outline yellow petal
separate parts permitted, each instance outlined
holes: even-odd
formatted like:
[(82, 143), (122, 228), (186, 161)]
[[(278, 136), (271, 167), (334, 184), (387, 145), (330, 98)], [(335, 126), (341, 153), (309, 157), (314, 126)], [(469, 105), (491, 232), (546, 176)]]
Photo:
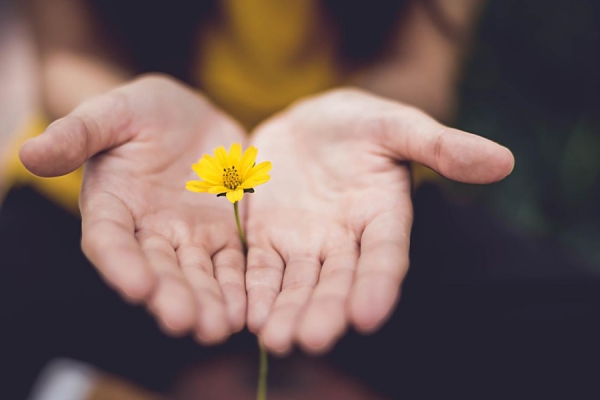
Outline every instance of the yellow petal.
[(227, 152), (223, 146), (219, 146), (215, 151), (215, 157), (219, 165), (219, 170), (230, 167), (229, 162), (229, 158)]
[(270, 161), (266, 161), (260, 163), (252, 168), (250, 170), (245, 176), (245, 180), (250, 179), (254, 177), (259, 175), (266, 174), (272, 169), (272, 165)]
[(227, 192), (226, 196), (231, 203), (235, 203), (241, 200), (242, 200), (244, 194), (243, 189), (235, 189), (237, 190)]
[(198, 161), (198, 165), (199, 164), (213, 170), (214, 172), (221, 173), (222, 169), (219, 164), (216, 158), (210, 155), (206, 154), (204, 154), (202, 158)]
[(231, 189), (229, 189), (224, 186), (214, 186), (210, 188), (207, 191), (212, 194), (219, 194), (228, 192)]
[(192, 168), (197, 175), (203, 180), (214, 185), (223, 185), (223, 177), (222, 173), (215, 172), (213, 168), (209, 166), (207, 166), (207, 162), (203, 162), (203, 159), (197, 164), (192, 165)]
[(186, 189), (193, 192), (207, 192), (210, 186), (208, 185), (204, 182), (200, 181), (189, 181), (187, 182), (186, 183)]
[(242, 180), (244, 180), (247, 174), (255, 163), (256, 158), (258, 151), (256, 147), (250, 146), (244, 153), (241, 159), (239, 169)]
[(230, 165), (233, 166), (239, 167), (239, 165), (241, 157), (241, 144), (237, 143), (233, 143), (230, 147), (229, 156)]
[(261, 185), (268, 182), (270, 179), (270, 175), (265, 175), (260, 177), (254, 178), (256, 183), (255, 182), (255, 186)]
[(266, 174), (258, 176), (256, 176), (243, 182), (239, 187), (239, 188), (246, 189), (252, 188), (259, 185), (266, 183), (270, 180), (270, 175)]

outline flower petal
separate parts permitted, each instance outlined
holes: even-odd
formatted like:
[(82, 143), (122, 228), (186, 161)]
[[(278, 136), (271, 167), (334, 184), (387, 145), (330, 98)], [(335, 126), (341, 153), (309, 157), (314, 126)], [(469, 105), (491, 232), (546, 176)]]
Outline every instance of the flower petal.
[(270, 179), (270, 175), (266, 174), (262, 175), (261, 175), (253, 177), (243, 182), (239, 187), (239, 188), (246, 189), (252, 188), (262, 184), (267, 183)]
[(197, 181), (190, 181), (186, 182), (186, 189), (193, 192), (207, 192), (208, 190), (211, 186), (206, 183), (207, 182)]
[(229, 158), (227, 152), (223, 146), (219, 146), (215, 151), (215, 157), (217, 160), (219, 165), (219, 169), (221, 170), (230, 166), (229, 163)]
[(204, 154), (202, 158), (198, 161), (198, 163), (211, 169), (215, 172), (220, 173), (222, 172), (222, 167), (220, 167), (218, 160), (214, 157), (208, 154)]
[(192, 168), (199, 178), (210, 183), (214, 185), (223, 185), (223, 177), (222, 173), (218, 173), (214, 171), (213, 167), (208, 165), (208, 161), (201, 160), (198, 164), (193, 164)]
[(237, 143), (233, 143), (230, 147), (229, 154), (229, 161), (231, 166), (236, 166), (236, 168), (238, 168), (240, 163), (241, 157), (241, 144)]
[(246, 174), (245, 179), (246, 180), (253, 178), (253, 177), (258, 176), (262, 174), (267, 174), (272, 168), (272, 163), (268, 161), (264, 161), (266, 162), (262, 162), (255, 166), (251, 168), (249, 172)]
[(241, 159), (239, 169), (242, 180), (245, 180), (247, 174), (255, 163), (256, 158), (258, 150), (255, 146), (250, 146), (244, 153)]
[(241, 200), (242, 200), (244, 194), (243, 189), (239, 188), (235, 190), (227, 192), (226, 196), (231, 203), (235, 203)]
[(207, 190), (208, 193), (213, 194), (217, 194), (229, 192), (231, 190), (224, 186), (220, 185), (216, 186), (213, 186)]

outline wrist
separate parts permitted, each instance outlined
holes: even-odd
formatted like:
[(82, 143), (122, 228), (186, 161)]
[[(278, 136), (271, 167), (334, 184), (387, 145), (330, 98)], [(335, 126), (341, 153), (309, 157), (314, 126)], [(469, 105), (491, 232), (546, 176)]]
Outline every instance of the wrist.
[(66, 115), (81, 103), (89, 98), (107, 91), (126, 82), (132, 75), (127, 71), (109, 62), (86, 55), (63, 51), (56, 51), (46, 55), (42, 61), (42, 82), (43, 104), (47, 114), (52, 120)]

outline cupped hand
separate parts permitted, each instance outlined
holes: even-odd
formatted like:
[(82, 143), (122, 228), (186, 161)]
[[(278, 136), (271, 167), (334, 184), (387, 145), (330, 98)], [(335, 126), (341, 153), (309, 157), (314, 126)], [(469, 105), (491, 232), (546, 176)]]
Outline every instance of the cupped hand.
[(514, 160), (509, 150), (484, 138), (443, 126), (417, 109), (351, 89), (340, 89), (300, 102), (258, 127), (252, 137), (252, 143), (260, 149), (261, 158), (273, 161), (272, 181), (250, 196), (247, 205), (247, 233), (249, 244), (246, 279), (248, 298), (248, 325), (251, 330), (258, 333), (268, 349), (277, 353), (287, 353), (295, 342), (310, 352), (321, 352), (329, 349), (351, 323), (361, 332), (373, 332), (386, 320), (398, 299), (401, 285), (408, 268), (409, 239), (412, 222), (411, 185), (408, 161), (419, 162), (454, 180), (482, 184), (501, 180), (512, 171)]
[(200, 195), (185, 191), (185, 182), (193, 178), (191, 166), (204, 153), (211, 153), (216, 146), (245, 141), (243, 130), (197, 93), (169, 78), (160, 76), (148, 76), (83, 103), (70, 114), (49, 126), (44, 134), (27, 142), (21, 150), (21, 160), (30, 171), (41, 176), (57, 176), (71, 172), (87, 161), (80, 199), (82, 222), (82, 246), (86, 255), (109, 284), (130, 300), (144, 302), (156, 316), (163, 328), (171, 334), (183, 334), (191, 331), (204, 343), (220, 342), (245, 325), (246, 295), (244, 285), (244, 254), (238, 236), (230, 203), (209, 195)]

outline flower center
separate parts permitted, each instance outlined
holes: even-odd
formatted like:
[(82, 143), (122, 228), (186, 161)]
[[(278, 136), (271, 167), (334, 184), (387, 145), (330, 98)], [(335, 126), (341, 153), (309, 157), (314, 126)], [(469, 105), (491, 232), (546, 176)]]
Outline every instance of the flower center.
[(236, 189), (241, 183), (241, 181), (235, 166), (232, 167), (223, 169), (223, 178), (224, 186), (229, 189), (232, 190)]

